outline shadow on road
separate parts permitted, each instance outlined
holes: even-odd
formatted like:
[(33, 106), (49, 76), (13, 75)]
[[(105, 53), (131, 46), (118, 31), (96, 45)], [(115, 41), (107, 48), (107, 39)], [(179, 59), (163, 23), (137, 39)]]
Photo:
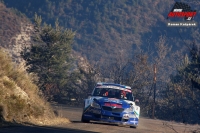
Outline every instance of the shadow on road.
[(31, 126), (22, 125), (18, 126), (14, 126), (0, 127), (0, 133), (100, 133), (98, 132), (87, 131), (76, 129), (64, 128), (56, 127), (40, 126)]
[[(104, 125), (115, 126), (119, 126), (116, 124), (108, 123), (104, 122), (100, 122), (92, 121), (93, 122), (89, 122), (89, 124), (95, 124)], [(82, 123), (84, 122), (78, 121), (70, 121), (73, 123)]]

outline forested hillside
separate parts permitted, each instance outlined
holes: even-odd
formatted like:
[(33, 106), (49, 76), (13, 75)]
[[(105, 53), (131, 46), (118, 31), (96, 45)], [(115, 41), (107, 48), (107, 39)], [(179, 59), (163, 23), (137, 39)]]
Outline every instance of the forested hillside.
[[(73, 49), (79, 52), (83, 55), (87, 57), (91, 63), (102, 62), (110, 61), (116, 58), (116, 55), (119, 55), (120, 51), (124, 53), (124, 58), (131, 58), (133, 52), (136, 48), (141, 47), (145, 51), (147, 51), (147, 44), (152, 49), (154, 49), (155, 43), (160, 35), (166, 35), (168, 43), (172, 46), (174, 50), (180, 49), (184, 46), (183, 41), (180, 36), (179, 32), (184, 40), (198, 40), (195, 35), (199, 33), (199, 30), (196, 28), (168, 28), (166, 25), (167, 20), (166, 19), (168, 13), (171, 9), (175, 1), (163, 0), (147, 0), (143, 1), (137, 0), (94, 0), (96, 1), (78, 0), (74, 1), (70, 0), (64, 0), (60, 1), (52, 0), (44, 0), (40, 1), (28, 0), (27, 1), (21, 0), (17, 0), (17, 2), (13, 2), (12, 0), (5, 0), (5, 4), (9, 7), (17, 8), (20, 11), (25, 14), (30, 18), (33, 18), (35, 12), (42, 16), (45, 21), (53, 24), (55, 19), (58, 18), (60, 23), (62, 27), (71, 28), (77, 31), (75, 42), (73, 45)], [(189, 2), (192, 8), (199, 9), (198, 3), (193, 2)], [(196, 21), (198, 21), (200, 17), (196, 17)]]

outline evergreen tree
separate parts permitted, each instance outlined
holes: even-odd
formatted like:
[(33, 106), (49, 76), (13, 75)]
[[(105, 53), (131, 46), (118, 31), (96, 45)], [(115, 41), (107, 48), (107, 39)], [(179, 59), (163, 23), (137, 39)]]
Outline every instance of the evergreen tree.
[(67, 82), (70, 66), (72, 60), (70, 56), (71, 50), (71, 45), (75, 34), (76, 33), (71, 30), (66, 29), (62, 29), (59, 25), (58, 20), (56, 20), (55, 25), (55, 27), (52, 27), (52, 26), (45, 23), (41, 27), (42, 18), (36, 14), (35, 15), (34, 33), (33, 38), (33, 45), (29, 48), (24, 49), (24, 50), (21, 55), (26, 60), (26, 64), (28, 67), (28, 72), (34, 73), (38, 75), (39, 79), (38, 83), (40, 87), (46, 94), (47, 95), (52, 94), (50, 93), (60, 92), (61, 90)]
[(189, 52), (190, 52), (190, 54), (189, 59), (187, 55), (186, 55), (183, 61), (177, 68), (177, 73), (176, 75), (171, 77), (172, 85), (171, 90), (167, 92), (169, 93), (168, 98), (171, 102), (168, 103), (172, 105), (172, 109), (175, 113), (177, 109), (179, 111), (179, 115), (175, 114), (174, 113), (174, 117), (176, 117), (176, 119), (182, 119), (184, 123), (185, 122), (194, 122), (194, 121), (199, 123), (200, 113), (199, 108), (200, 104), (199, 99), (200, 101), (200, 78), (199, 80), (200, 72), (199, 66), (200, 62), (200, 53), (198, 48), (196, 44), (194, 43), (192, 47)]

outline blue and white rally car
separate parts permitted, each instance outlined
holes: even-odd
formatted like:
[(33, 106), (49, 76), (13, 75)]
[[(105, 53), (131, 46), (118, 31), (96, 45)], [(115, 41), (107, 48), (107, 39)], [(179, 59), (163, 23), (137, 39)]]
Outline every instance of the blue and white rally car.
[(137, 127), (138, 125), (139, 118), (140, 112), (140, 107), (135, 104), (140, 101), (136, 100), (134, 101), (133, 93), (132, 95), (131, 87), (123, 85), (110, 83), (97, 83), (97, 84), (92, 93), (88, 98), (84, 100), (84, 107), (81, 120), (83, 122), (90, 122), (90, 120), (95, 121), (100, 121), (112, 123), (122, 125), (128, 125), (131, 127)]

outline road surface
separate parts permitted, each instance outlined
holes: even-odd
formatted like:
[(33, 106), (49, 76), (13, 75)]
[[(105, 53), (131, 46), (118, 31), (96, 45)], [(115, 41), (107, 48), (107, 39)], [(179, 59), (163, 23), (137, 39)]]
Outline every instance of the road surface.
[(57, 110), (60, 117), (64, 117), (68, 118), (73, 122), (68, 124), (64, 123), (60, 124), (55, 127), (51, 127), (43, 126), (44, 127), (38, 126), (16, 126), (0, 128), (0, 133), (52, 133), (185, 133), (191, 132), (196, 133), (194, 131), (200, 133), (200, 125), (187, 125), (179, 123), (163, 121), (159, 120), (154, 120), (145, 118), (141, 118), (139, 122), (139, 126), (136, 128), (131, 128), (128, 126), (120, 126), (112, 124), (102, 123), (98, 122), (84, 123), (80, 122), (82, 110), (81, 108), (74, 108), (61, 105), (58, 105), (53, 107)]

